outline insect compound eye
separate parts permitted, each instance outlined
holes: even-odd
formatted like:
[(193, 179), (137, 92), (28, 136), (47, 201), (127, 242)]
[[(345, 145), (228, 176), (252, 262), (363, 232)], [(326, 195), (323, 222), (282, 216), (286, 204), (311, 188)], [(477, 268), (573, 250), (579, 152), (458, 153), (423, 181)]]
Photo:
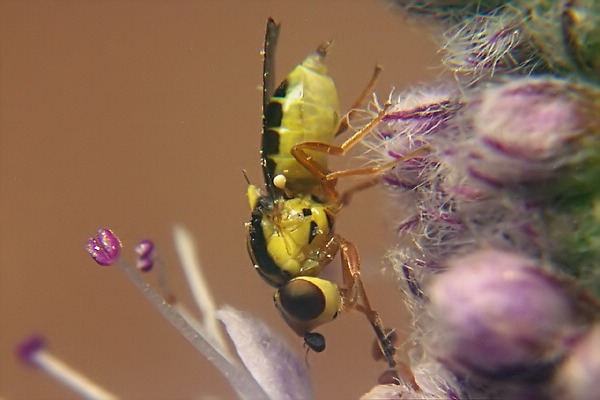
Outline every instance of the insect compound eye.
[(305, 345), (309, 347), (312, 350), (319, 353), (325, 350), (326, 345), (325, 342), (325, 338), (321, 334), (313, 332), (308, 332), (310, 333), (305, 334), (304, 339)]
[(293, 279), (284, 286), (279, 289), (279, 300), (281, 308), (292, 317), (299, 320), (306, 321), (312, 320), (320, 316), (326, 308), (326, 298), (323, 290), (314, 283), (304, 279)]

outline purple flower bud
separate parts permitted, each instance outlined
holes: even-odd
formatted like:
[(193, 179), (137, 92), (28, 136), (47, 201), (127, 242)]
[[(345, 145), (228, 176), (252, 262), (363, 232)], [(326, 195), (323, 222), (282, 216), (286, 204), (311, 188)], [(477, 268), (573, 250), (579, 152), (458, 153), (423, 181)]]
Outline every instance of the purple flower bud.
[(154, 264), (154, 243), (149, 240), (143, 240), (135, 246), (134, 250), (138, 255), (136, 262), (136, 268), (142, 272), (147, 272), (151, 270)]
[(154, 243), (150, 240), (142, 240), (135, 246), (134, 250), (140, 257), (141, 258), (147, 258), (151, 256), (153, 251), (155, 247)]
[(35, 361), (35, 356), (37, 353), (45, 348), (45, 340), (42, 336), (38, 335), (33, 335), (17, 345), (16, 352), (18, 357), (23, 361), (31, 365), (38, 365)]
[(577, 332), (573, 307), (563, 290), (543, 273), (540, 266), (531, 260), (511, 253), (493, 250), (483, 250), (450, 261), (445, 272), (435, 276), (425, 291), (430, 300), (429, 309), (433, 325), (425, 342), (433, 355), (455, 373), (492, 379), (531, 383), (542, 382), (549, 378), (557, 362), (564, 357), (568, 339)]
[(554, 386), (555, 398), (575, 400), (600, 399), (600, 324), (597, 323), (592, 329), (578, 341), (574, 345), (569, 356), (557, 371), (554, 382)]
[(142, 272), (147, 272), (151, 271), (154, 265), (154, 263), (152, 259), (146, 258), (140, 258), (136, 259), (136, 264), (135, 264), (137, 269)]
[(554, 175), (558, 168), (566, 165), (574, 159), (581, 145), (578, 139), (585, 134), (590, 105), (585, 103), (585, 98), (575, 93), (573, 86), (567, 82), (552, 78), (523, 78), (506, 84), (482, 90), (469, 100), (463, 110), (465, 121), (463, 128), (473, 132), (473, 140), (466, 143), (462, 142), (456, 145), (456, 153), (465, 155), (462, 161), (460, 155), (454, 164), (458, 166), (464, 165), (471, 176), (480, 181), (496, 186), (545, 179)]
[(118, 260), (120, 252), (122, 246), (120, 241), (116, 235), (110, 230), (105, 228), (98, 229), (97, 236), (89, 238), (86, 248), (87, 251), (98, 265), (109, 266), (113, 264)]

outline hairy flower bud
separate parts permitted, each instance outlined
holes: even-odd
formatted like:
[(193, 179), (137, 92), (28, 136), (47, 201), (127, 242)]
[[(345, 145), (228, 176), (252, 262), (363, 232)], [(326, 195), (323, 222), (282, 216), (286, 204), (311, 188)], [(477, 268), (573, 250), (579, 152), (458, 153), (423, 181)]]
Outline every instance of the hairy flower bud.
[(398, 164), (392, 169), (386, 171), (383, 176), (384, 181), (388, 184), (401, 189), (412, 189), (426, 181), (435, 173), (438, 166), (438, 161), (435, 154), (430, 151), (423, 152), (413, 157), (409, 154), (431, 145), (439, 136), (451, 135), (455, 128), (451, 121), (461, 107), (454, 89), (449, 87), (431, 88), (420, 91), (403, 94), (394, 99), (394, 104), (386, 114), (376, 129), (376, 133), (367, 145), (371, 148), (379, 162), (383, 163), (406, 156), (411, 158)]
[(478, 14), (470, 18), (465, 19), (446, 32), (446, 42), (443, 49), (444, 55), (443, 62), (452, 72), (474, 83), (485, 77), (489, 78), (499, 73), (530, 72), (536, 67), (535, 51), (526, 40), (525, 36), (520, 28), (522, 21), (518, 13), (507, 7), (500, 12), (487, 14)]
[(450, 261), (445, 272), (436, 276), (425, 291), (430, 300), (429, 311), (432, 317), (432, 329), (426, 341), (433, 355), (451, 370), (458, 374), (475, 375), (483, 378), (522, 383), (541, 383), (550, 377), (556, 364), (564, 357), (569, 338), (577, 332), (571, 302), (560, 287), (546, 276), (534, 261), (510, 253), (494, 250), (483, 250)]
[(463, 110), (463, 121), (461, 127), (470, 131), (473, 138), (466, 143), (458, 143), (456, 150), (465, 156), (465, 160), (456, 159), (457, 168), (462, 162), (471, 176), (494, 186), (504, 186), (509, 184), (547, 179), (552, 176), (564, 166), (573, 164), (581, 159), (580, 155), (583, 150), (583, 139), (589, 139), (592, 128), (589, 118), (594, 107), (592, 100), (589, 96), (581, 94), (574, 85), (566, 81), (553, 78), (523, 78), (500, 85), (487, 88), (478, 92), (468, 100)]

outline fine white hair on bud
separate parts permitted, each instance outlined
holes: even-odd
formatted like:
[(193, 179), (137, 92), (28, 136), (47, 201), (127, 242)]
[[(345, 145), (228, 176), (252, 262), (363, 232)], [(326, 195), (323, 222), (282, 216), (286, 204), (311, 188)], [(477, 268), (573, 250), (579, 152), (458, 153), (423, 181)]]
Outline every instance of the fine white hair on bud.
[(364, 142), (369, 149), (369, 155), (380, 163), (388, 162), (410, 154), (421, 148), (432, 148), (414, 157), (401, 163), (395, 168), (387, 170), (383, 175), (383, 179), (386, 184), (399, 189), (413, 189), (432, 179), (439, 173), (440, 164), (436, 150), (436, 144), (440, 142), (441, 137), (455, 136), (456, 126), (453, 121), (462, 106), (456, 87), (449, 85), (442, 85), (438, 87), (423, 88), (399, 94), (391, 97), (392, 105), (376, 129), (376, 133)]
[(446, 66), (469, 84), (475, 83), (484, 78), (489, 79), (500, 73), (529, 73), (537, 67), (536, 51), (529, 43), (521, 28), (522, 18), (518, 13), (511, 9), (504, 9), (499, 12), (487, 14), (478, 14), (453, 26), (445, 32), (445, 43), (442, 50), (444, 54), (443, 61)]

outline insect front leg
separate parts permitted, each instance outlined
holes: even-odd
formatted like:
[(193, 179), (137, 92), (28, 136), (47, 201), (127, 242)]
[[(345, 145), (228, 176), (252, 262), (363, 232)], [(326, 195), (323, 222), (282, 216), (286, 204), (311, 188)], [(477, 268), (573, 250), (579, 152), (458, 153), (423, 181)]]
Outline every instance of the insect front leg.
[(341, 291), (344, 309), (354, 309), (364, 314), (369, 321), (377, 337), (382, 352), (387, 361), (389, 366), (393, 368), (396, 364), (394, 357), (395, 349), (384, 329), (383, 324), (377, 312), (372, 309), (370, 304), (360, 276), (360, 260), (356, 246), (350, 242), (338, 235), (337, 238), (339, 245), (342, 261), (342, 271), (344, 287)]

